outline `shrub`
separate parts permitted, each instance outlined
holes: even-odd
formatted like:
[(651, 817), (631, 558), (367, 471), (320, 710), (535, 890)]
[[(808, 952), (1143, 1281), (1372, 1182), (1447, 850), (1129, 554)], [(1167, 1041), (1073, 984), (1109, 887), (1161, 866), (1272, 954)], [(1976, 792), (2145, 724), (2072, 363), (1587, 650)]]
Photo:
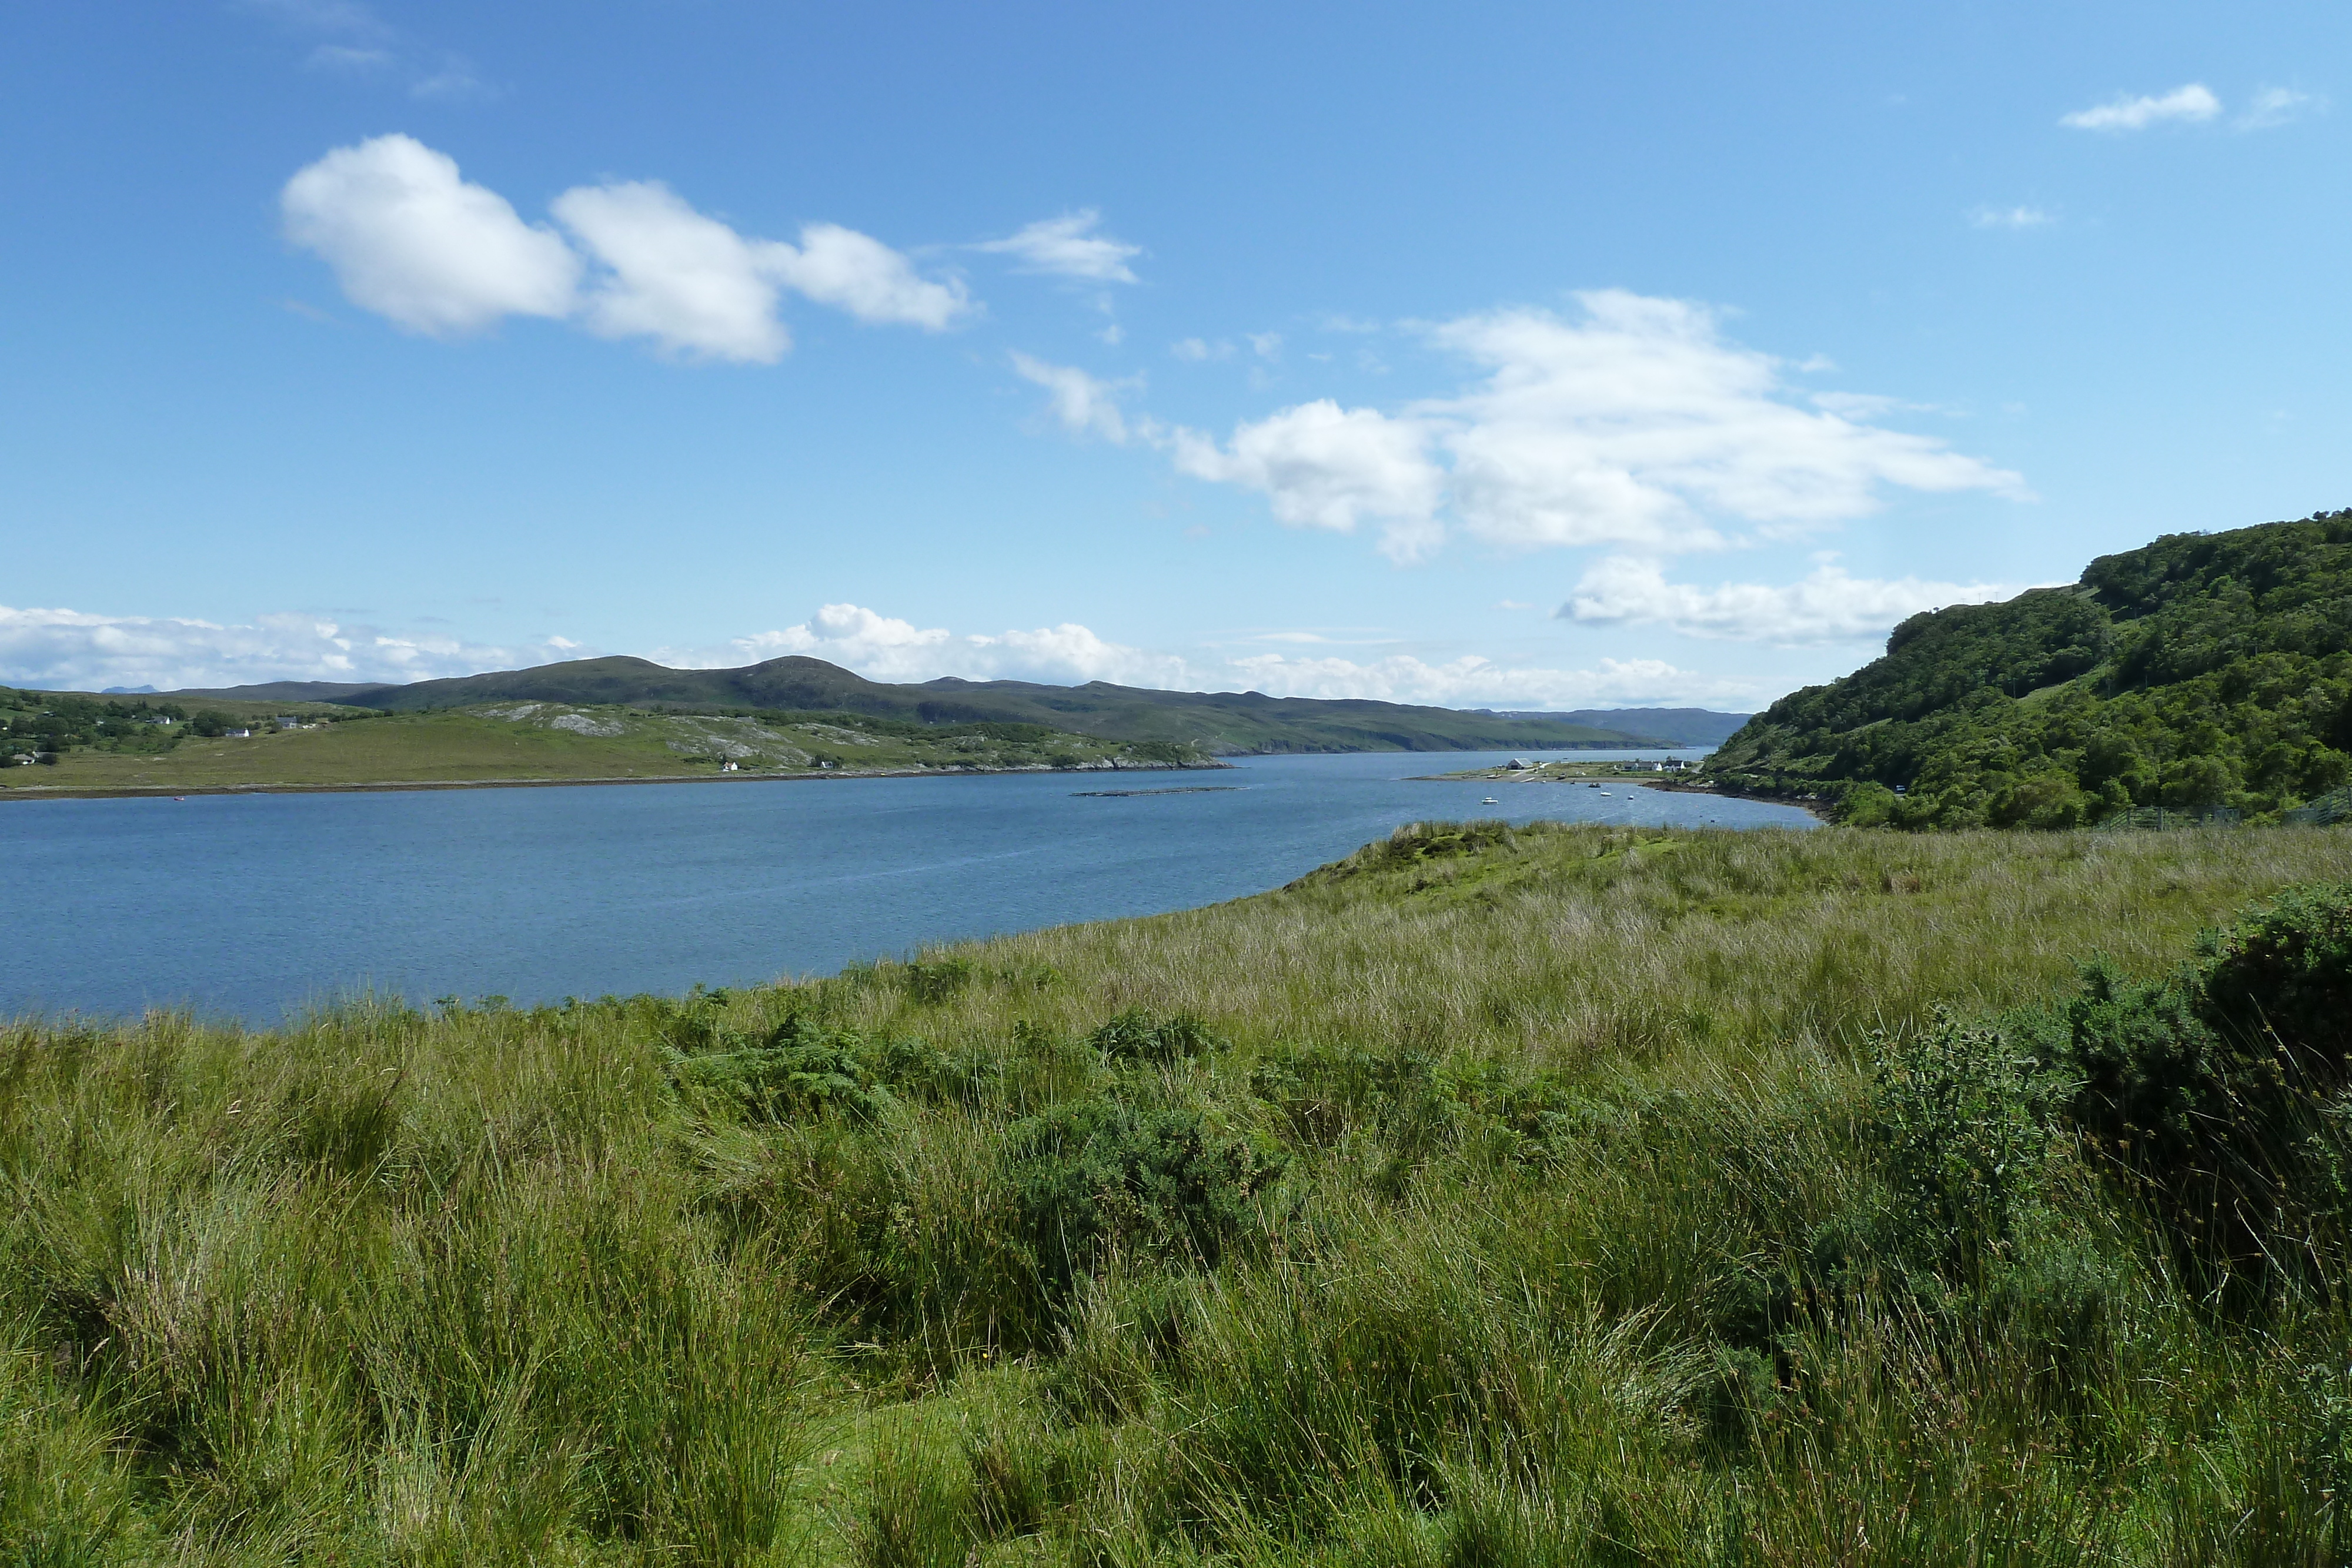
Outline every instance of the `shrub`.
[(904, 967), (903, 975), (908, 994), (917, 1001), (929, 1006), (946, 1001), (965, 988), (973, 977), (974, 970), (970, 959), (958, 957), (913, 961)]
[(1941, 1267), (1969, 1270), (1988, 1251), (2009, 1244), (2018, 1213), (2036, 1192), (2051, 1144), (2050, 1091), (2037, 1059), (2020, 1054), (2017, 1043), (1999, 1030), (1965, 1027), (1940, 1012), (1928, 1031), (1899, 1045), (1879, 1036), (1875, 1054), (1876, 1121), (1873, 1129), (1899, 1202), (1907, 1239), (1916, 1239), (1922, 1259)]
[(2352, 883), (2293, 887), (2207, 941), (2202, 975), (2202, 1011), (2209, 1024), (2249, 1046), (2266, 1037), (2283, 1049), (2293, 1073), (2316, 1081), (2308, 1086), (2335, 1088), (2345, 1081), (2345, 1059), (2352, 1051)]
[(2317, 884), (2292, 889), (2201, 941), (2201, 961), (2160, 982), (2132, 982), (2098, 959), (2083, 966), (2079, 992), (2048, 1013), (2020, 1015), (2012, 1023), (2058, 1054), (2075, 1078), (2067, 1110), (2095, 1145), (2141, 1178), (2180, 1249), (2201, 1263), (2264, 1276), (2296, 1252), (2311, 1264), (2315, 1226), (2344, 1221), (2334, 1176), (2342, 1134), (2327, 1103), (2347, 1086), (2346, 1046), (2352, 1045), (2352, 884)]
[(1223, 1048), (1223, 1043), (1199, 1019), (1186, 1012), (1155, 1021), (1146, 1009), (1133, 1008), (1112, 1017), (1089, 1036), (1089, 1044), (1111, 1061), (1166, 1062), (1202, 1055)]
[(1459, 1124), (1462, 1109), (1435, 1056), (1406, 1047), (1381, 1053), (1353, 1046), (1317, 1046), (1267, 1058), (1252, 1070), (1252, 1091), (1281, 1112), (1295, 1140), (1311, 1145), (1334, 1144), (1353, 1128), (1377, 1131), (1401, 1155), (1416, 1156), (1450, 1141)]
[(872, 1060), (873, 1051), (853, 1031), (822, 1030), (803, 1014), (792, 1013), (761, 1042), (719, 1035), (706, 1036), (717, 1049), (692, 1055), (673, 1051), (669, 1066), (674, 1082), (713, 1090), (744, 1114), (758, 1119), (782, 1122), (830, 1112), (866, 1122), (876, 1118), (894, 1098)]
[(1185, 1107), (1145, 1112), (1104, 1097), (1067, 1103), (1013, 1124), (1006, 1133), (1005, 1157), (1024, 1233), (1047, 1285), (1059, 1294), (1080, 1274), (1091, 1273), (1113, 1248), (1136, 1247), (1172, 1260), (1213, 1266), (1228, 1240), (1248, 1222), (1253, 1198), (1281, 1175), (1286, 1162), (1278, 1149), (1217, 1131), (1198, 1111)]

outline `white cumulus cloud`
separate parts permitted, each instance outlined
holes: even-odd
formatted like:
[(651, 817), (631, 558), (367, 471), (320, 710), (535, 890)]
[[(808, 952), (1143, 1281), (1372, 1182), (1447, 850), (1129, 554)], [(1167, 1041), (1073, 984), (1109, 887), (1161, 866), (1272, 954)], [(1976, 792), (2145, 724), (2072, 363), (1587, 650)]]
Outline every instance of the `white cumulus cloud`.
[(1490, 370), (1486, 383), (1425, 412), (1448, 423), (1454, 510), (1471, 535), (1507, 548), (1625, 542), (1679, 547), (1713, 543), (1712, 515), (1787, 532), (1863, 516), (1877, 509), (1879, 487), (2021, 492), (2022, 480), (1927, 437), (1882, 429), (1853, 414), (1804, 409), (1785, 398), (1776, 359), (1724, 340), (1713, 311), (1690, 303), (1606, 290), (1578, 295), (1584, 318), (1570, 321), (1542, 311), (1512, 310), (1464, 319), (1436, 329), (1435, 340)]
[(774, 315), (778, 287), (772, 243), (748, 240), (722, 223), (700, 214), (657, 182), (636, 182), (569, 190), (556, 199), (551, 209), (604, 268), (587, 298), (583, 319), (591, 330), (608, 337), (648, 336), (670, 350), (738, 361), (773, 362), (791, 346), (789, 333)]
[(205, 620), (95, 614), (64, 609), (0, 608), (0, 682), (43, 688), (98, 691), (110, 687), (208, 688), (279, 681), (404, 682), (551, 662), (581, 646), (562, 638), (515, 647), (489, 646), (443, 637), (403, 635), (293, 612), (260, 615), (248, 623), (224, 624)]
[(731, 640), (719, 648), (657, 651), (652, 658), (685, 667), (725, 667), (791, 655), (817, 657), (880, 682), (919, 682), (949, 675), (971, 680), (1014, 679), (1062, 684), (1102, 680), (1117, 684), (1180, 686), (1190, 673), (1182, 659), (1108, 642), (1077, 622), (990, 634), (955, 634), (944, 628), (923, 628), (852, 603), (825, 604), (803, 623)]
[(776, 274), (785, 284), (814, 301), (841, 309), (861, 320), (879, 324), (903, 324), (943, 331), (972, 308), (961, 281), (922, 278), (904, 255), (862, 233), (832, 224), (814, 224), (802, 228), (799, 249), (778, 244), (770, 254)]
[(2159, 95), (2122, 95), (2104, 104), (2062, 116), (2060, 124), (2069, 128), (2105, 132), (2134, 131), (2168, 121), (2200, 122), (2210, 120), (2221, 114), (2222, 103), (2204, 84), (2192, 82)]
[(1195, 432), (1177, 430), (1168, 439), (1177, 468), (1203, 480), (1237, 484), (1265, 494), (1276, 518), (1286, 523), (1351, 533), (1365, 519), (1382, 524), (1382, 549), (1400, 561), (1418, 559), (1433, 548), (1440, 532), (1433, 517), (1444, 493), (1444, 475), (1428, 453), (1432, 432), (1415, 420), (1392, 418), (1370, 408), (1345, 409), (1328, 398), (1290, 408), (1264, 420), (1240, 424), (1224, 445)]
[(1230, 661), (1230, 674), (1245, 678), (1248, 687), (1270, 695), (1365, 699), (1448, 707), (1568, 708), (1600, 703), (1639, 705), (1752, 704), (1772, 693), (1751, 683), (1709, 676), (1654, 659), (1601, 659), (1597, 668), (1574, 669), (1505, 664), (1475, 654), (1436, 664), (1405, 653), (1368, 661), (1262, 654)]
[[(455, 161), (402, 134), (336, 150), (294, 175), (280, 198), (289, 238), (327, 258), (349, 298), (412, 329), (443, 337), (486, 328), (509, 313), (572, 319), (604, 337), (647, 337), (667, 350), (698, 358), (770, 364), (790, 349), (790, 332), (776, 313), (784, 288), (866, 321), (945, 329), (973, 308), (960, 280), (924, 278), (905, 255), (866, 235), (831, 223), (803, 227), (799, 245), (749, 236), (695, 208), (659, 182), (622, 182), (568, 189), (551, 206), (579, 248), (551, 229), (524, 223), (501, 195), (461, 179)], [(583, 251), (594, 272), (583, 291)]]
[[(656, 648), (646, 656), (674, 667), (736, 666), (787, 655), (817, 657), (880, 682), (920, 682), (945, 676), (1071, 685), (1091, 681), (1189, 692), (1256, 690), (1272, 695), (1368, 698), (1450, 706), (1570, 707), (1601, 703), (1753, 704), (1778, 693), (1651, 660), (1601, 659), (1594, 668), (1560, 668), (1502, 663), (1475, 655), (1433, 661), (1406, 653), (1364, 659), (1279, 653), (1188, 657), (1116, 643), (1075, 622), (989, 633), (956, 633), (847, 603), (826, 604), (800, 623), (699, 648)], [(0, 683), (47, 689), (211, 688), (280, 681), (409, 682), (593, 656), (597, 651), (558, 634), (515, 645), (488, 645), (453, 637), (405, 635), (307, 614), (261, 614), (244, 623), (0, 607)]]
[(976, 249), (1014, 256), (1025, 271), (1097, 282), (1137, 283), (1139, 279), (1126, 263), (1143, 253), (1141, 247), (1097, 233), (1100, 214), (1093, 209), (1083, 209), (1030, 224), (1008, 238), (980, 243)]
[(1455, 394), (1382, 411), (1317, 400), (1239, 426), (1225, 444), (1180, 427), (1163, 437), (1181, 471), (1262, 491), (1281, 521), (1347, 531), (1367, 517), (1384, 523), (1381, 549), (1402, 562), (1430, 555), (1453, 528), (1502, 549), (1618, 545), (1661, 552), (1720, 546), (1724, 522), (1748, 523), (1768, 536), (1799, 533), (1874, 512), (1886, 488), (2027, 495), (2021, 478), (1930, 437), (1890, 430), (1871, 422), (1902, 404), (1858, 394), (1795, 395), (1784, 383), (1782, 361), (1724, 339), (1714, 312), (1696, 304), (1608, 290), (1579, 294), (1580, 318), (1521, 308), (1466, 317), (1426, 329), (1433, 341), (1486, 373)]
[(916, 683), (949, 675), (970, 680), (1014, 679), (1053, 684), (1099, 682), (1192, 692), (1257, 690), (1269, 695), (1370, 699), (1444, 706), (1571, 707), (1597, 703), (1755, 703), (1778, 694), (1753, 683), (1715, 677), (1653, 659), (1601, 659), (1594, 669), (1506, 664), (1476, 654), (1433, 662), (1406, 653), (1363, 660), (1275, 653), (1194, 659), (1112, 643), (1079, 623), (992, 634), (956, 634), (845, 603), (824, 606), (801, 624), (732, 640), (713, 649), (655, 651), (651, 658), (688, 668), (730, 666), (793, 654), (820, 658), (877, 681)]
[(281, 207), (288, 237), (326, 259), (351, 301), (414, 331), (444, 337), (480, 329), (510, 314), (561, 318), (572, 311), (580, 262), (555, 233), (525, 224), (503, 196), (462, 179), (456, 161), (406, 136), (394, 133), (332, 152), (296, 174), (283, 189)]
[(1797, 644), (1883, 637), (1899, 622), (1923, 610), (2007, 599), (2022, 591), (2019, 585), (1939, 582), (1911, 577), (1895, 580), (1857, 579), (1825, 559), (1805, 578), (1789, 584), (1725, 582), (1712, 588), (1667, 581), (1658, 562), (1616, 555), (1590, 567), (1559, 612), (1560, 618), (1588, 624), (1655, 623), (1691, 636)]

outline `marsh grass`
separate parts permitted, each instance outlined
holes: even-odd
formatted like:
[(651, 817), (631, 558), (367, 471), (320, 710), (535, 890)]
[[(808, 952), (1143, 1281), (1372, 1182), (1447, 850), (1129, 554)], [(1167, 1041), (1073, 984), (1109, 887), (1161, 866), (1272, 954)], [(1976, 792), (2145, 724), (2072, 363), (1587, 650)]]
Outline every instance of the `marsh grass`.
[[(2292, 883), (2352, 876), (2352, 836), (2329, 830), (2151, 835), (1738, 834), (1475, 825), (1409, 829), (1275, 894), (1149, 920), (1055, 929), (769, 988), (527, 1009), (352, 1005), (258, 1034), (165, 1014), (116, 1025), (25, 1022), (0, 1040), (0, 1559), (29, 1563), (2337, 1563), (2352, 1395), (2339, 1230), (2314, 1220), (2294, 1269), (2231, 1295), (2197, 1275), (2174, 1216), (2011, 1057), (2000, 1014), (2070, 994), (2084, 959), (2152, 982), (2190, 956), (2198, 932)], [(2314, 1099), (2294, 1145), (2320, 1162), (2305, 1214), (2326, 1218), (2343, 1107)]]

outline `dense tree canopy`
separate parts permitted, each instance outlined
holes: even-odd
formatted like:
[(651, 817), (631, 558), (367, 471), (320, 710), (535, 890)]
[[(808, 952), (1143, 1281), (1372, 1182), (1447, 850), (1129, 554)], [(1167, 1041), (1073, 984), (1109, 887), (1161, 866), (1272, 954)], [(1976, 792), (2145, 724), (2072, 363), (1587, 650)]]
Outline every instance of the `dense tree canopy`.
[(1915, 615), (1894, 631), (1885, 655), (1846, 678), (1790, 695), (1751, 721), (1710, 759), (1718, 781), (1760, 793), (1820, 796), (1836, 802), (1846, 821), (1916, 827), (2084, 825), (2142, 806), (2271, 815), (2346, 785), (2352, 766), (2352, 510), (2220, 533), (2166, 536), (2143, 549), (2095, 560), (2074, 587), (2032, 591), (2003, 603), (1958, 607)]
[(168, 749), (176, 740), (180, 724), (189, 716), (177, 704), (111, 701), (74, 695), (0, 687), (0, 760), (11, 756), (52, 755), (78, 747), (149, 751)]

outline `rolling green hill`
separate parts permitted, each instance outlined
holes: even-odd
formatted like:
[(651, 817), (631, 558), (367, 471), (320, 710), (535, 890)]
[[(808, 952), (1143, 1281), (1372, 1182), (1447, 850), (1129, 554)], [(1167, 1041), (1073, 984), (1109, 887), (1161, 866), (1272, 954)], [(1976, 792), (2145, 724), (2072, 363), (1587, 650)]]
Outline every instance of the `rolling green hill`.
[(1094, 682), (1075, 688), (1014, 681), (971, 682), (950, 677), (917, 685), (876, 684), (819, 659), (792, 656), (734, 669), (676, 670), (634, 657), (615, 656), (401, 685), (293, 683), (169, 695), (178, 699), (232, 697), (247, 701), (324, 701), (400, 712), (521, 701), (737, 710), (830, 710), (934, 724), (1024, 722), (1114, 741), (1192, 743), (1215, 754), (1470, 749), (1528, 749), (1667, 744), (1656, 735), (1549, 718), (1502, 716), (1370, 701), (1269, 697), (1256, 693), (1175, 693)]
[(1709, 778), (1719, 786), (1756, 794), (1818, 795), (1836, 802), (1845, 821), (1913, 827), (2062, 827), (2111, 821), (2140, 808), (2264, 818), (2344, 786), (2352, 766), (2352, 509), (2219, 533), (2168, 535), (2140, 549), (2095, 559), (2073, 587), (2035, 590), (2002, 603), (1957, 607), (1916, 615), (1895, 630), (1885, 655), (1847, 677), (1785, 697), (1741, 728), (1711, 758)]
[[(204, 726), (205, 708), (167, 727), (121, 720), (123, 737), (96, 727), (41, 753), (47, 765), (0, 768), (0, 800), (99, 794), (179, 794), (211, 790), (632, 781), (1052, 769), (1113, 769), (1224, 766), (1183, 743), (1108, 740), (1021, 723), (936, 724), (837, 712), (673, 713), (622, 706), (527, 702), (404, 713), (312, 706), (301, 713)], [(76, 711), (75, 702), (48, 694), (0, 692), (0, 726), (23, 712)], [(11, 697), (42, 706), (11, 710)]]

